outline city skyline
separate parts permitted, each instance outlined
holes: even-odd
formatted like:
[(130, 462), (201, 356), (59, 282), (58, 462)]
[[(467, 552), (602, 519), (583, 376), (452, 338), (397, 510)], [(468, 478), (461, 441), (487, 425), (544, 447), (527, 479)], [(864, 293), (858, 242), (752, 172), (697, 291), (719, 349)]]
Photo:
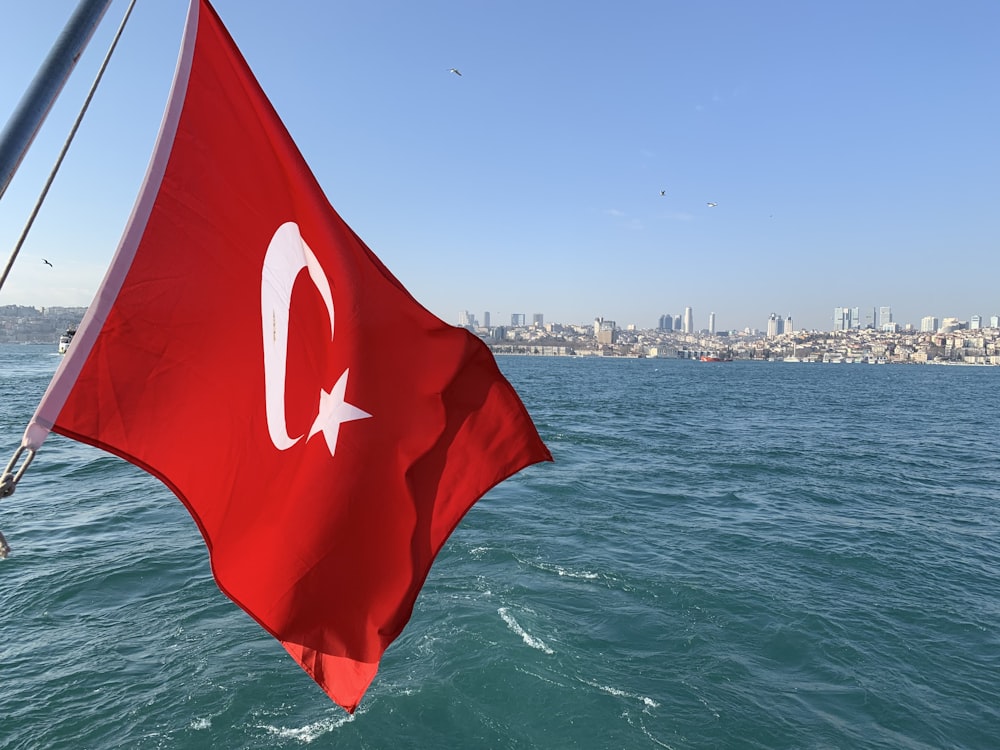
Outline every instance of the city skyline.
[[(484, 311), (481, 316), (471, 310), (460, 310), (456, 320), (457, 325), (500, 326), (525, 326), (529, 319), (543, 319), (555, 324), (583, 326), (589, 326), (596, 320), (606, 319), (613, 322), (620, 328), (634, 327), (642, 330), (665, 329), (664, 318), (669, 316), (672, 321), (672, 329), (685, 332), (742, 331), (748, 329), (770, 331), (773, 323), (780, 321), (783, 331), (790, 321), (794, 330), (834, 331), (861, 328), (884, 329), (886, 325), (894, 325), (896, 330), (923, 330), (926, 321), (933, 320), (938, 322), (952, 319), (968, 324), (973, 328), (986, 327), (1000, 327), (1000, 313), (976, 313), (968, 316), (950, 315), (924, 315), (916, 320), (901, 320), (890, 305), (864, 307), (834, 307), (827, 325), (818, 327), (801, 325), (793, 315), (771, 312), (763, 323), (734, 326), (718, 325), (716, 311), (705, 313), (706, 325), (700, 326), (697, 322), (697, 315), (691, 306), (685, 306), (679, 314), (663, 313), (649, 325), (620, 320), (611, 315), (596, 315), (588, 320), (563, 320), (545, 313), (505, 313), (501, 311)], [(690, 314), (690, 322), (685, 324), (686, 314)], [(842, 315), (838, 322), (838, 312)]]
[[(749, 5), (729, 0), (707, 5), (638, 1), (617, 7), (543, 5), (526, 7), (301, 2), (278, 7), (260, 0), (216, 0), (216, 7), (335, 208), (420, 304), (447, 322), (474, 303), (580, 324), (601, 316), (645, 328), (690, 306), (700, 330), (714, 311), (719, 331), (764, 326), (773, 311), (808, 329), (827, 329), (834, 307), (891, 305), (898, 321), (916, 326), (923, 317), (989, 317), (1000, 308), (991, 273), (1000, 233), (1000, 157), (993, 126), (1000, 118), (1000, 100), (992, 94), (1000, 53), (990, 30), (1000, 27), (1000, 4), (971, 0), (958, 9), (935, 4), (867, 3)], [(180, 44), (185, 2), (138, 4), (69, 153), (0, 296), (0, 304), (87, 306), (101, 282), (130, 213), (154, 144)], [(0, 246), (13, 247), (128, 3), (114, 0), (0, 205)], [(21, 3), (4, 10), (9, 37), (1, 49), (0, 125), (8, 118), (75, 7), (77, 0), (49, 0), (43, 5)]]

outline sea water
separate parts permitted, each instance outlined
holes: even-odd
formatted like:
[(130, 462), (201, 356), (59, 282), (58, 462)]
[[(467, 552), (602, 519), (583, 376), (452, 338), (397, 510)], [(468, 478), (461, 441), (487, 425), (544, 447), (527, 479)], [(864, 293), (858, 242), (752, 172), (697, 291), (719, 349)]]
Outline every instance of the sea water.
[[(499, 362), (531, 413), (556, 462), (532, 466), (489, 492), (463, 520), (435, 563), (407, 628), (386, 653), (379, 672), (353, 717), (332, 703), (280, 647), (215, 587), (198, 530), (180, 503), (158, 481), (119, 459), (53, 434), (12, 496), (0, 502), (0, 524), (14, 551), (0, 566), (0, 748), (572, 748), (1000, 748), (1000, 368), (528, 357), (500, 357)], [(0, 346), (0, 445), (12, 451), (57, 364), (55, 346)], [(192, 461), (206, 455), (192, 444)]]

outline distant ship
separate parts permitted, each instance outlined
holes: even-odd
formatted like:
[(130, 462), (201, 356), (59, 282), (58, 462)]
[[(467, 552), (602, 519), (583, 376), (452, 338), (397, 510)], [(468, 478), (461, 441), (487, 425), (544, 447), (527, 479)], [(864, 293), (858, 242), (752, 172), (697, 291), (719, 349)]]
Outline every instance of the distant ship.
[(69, 328), (59, 337), (58, 350), (59, 354), (66, 354), (73, 338), (76, 332), (76, 328)]
[(698, 361), (705, 362), (733, 362), (732, 356), (703, 355), (701, 355)]

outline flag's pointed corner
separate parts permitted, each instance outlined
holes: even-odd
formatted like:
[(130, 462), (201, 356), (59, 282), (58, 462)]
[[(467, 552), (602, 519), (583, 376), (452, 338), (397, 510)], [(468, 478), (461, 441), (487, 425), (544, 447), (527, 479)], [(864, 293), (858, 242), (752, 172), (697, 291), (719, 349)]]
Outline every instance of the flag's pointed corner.
[(351, 715), (356, 711), (364, 694), (376, 675), (379, 663), (361, 662), (348, 658), (326, 654), (296, 643), (281, 641), (282, 645), (307, 674), (324, 690), (327, 696)]

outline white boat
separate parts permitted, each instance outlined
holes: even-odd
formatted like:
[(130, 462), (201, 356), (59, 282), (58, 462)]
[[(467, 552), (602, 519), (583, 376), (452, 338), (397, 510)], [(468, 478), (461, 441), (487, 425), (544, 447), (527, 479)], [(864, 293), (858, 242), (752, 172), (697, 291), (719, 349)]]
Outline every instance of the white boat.
[(72, 339), (76, 332), (76, 328), (69, 328), (60, 336), (58, 346), (58, 354), (66, 354), (71, 343)]

